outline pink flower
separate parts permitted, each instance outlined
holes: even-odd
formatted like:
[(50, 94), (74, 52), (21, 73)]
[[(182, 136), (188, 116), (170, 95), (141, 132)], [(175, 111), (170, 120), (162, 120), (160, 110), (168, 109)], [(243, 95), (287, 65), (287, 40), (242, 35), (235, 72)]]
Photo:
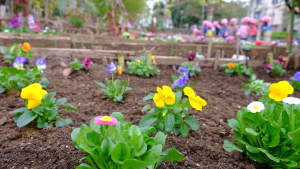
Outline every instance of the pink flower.
[(228, 36), (227, 38), (226, 36), (226, 41), (231, 42), (235, 39), (234, 36)]
[(113, 125), (117, 125), (118, 124), (118, 120), (112, 116), (108, 117), (110, 116), (99, 116), (94, 118), (94, 123), (97, 124)]
[(188, 61), (194, 61), (195, 57), (195, 54), (191, 53), (189, 59), (188, 57)]
[(199, 41), (202, 41), (206, 38), (204, 36), (200, 36), (196, 39)]
[(285, 66), (285, 60), (284, 62), (283, 58), (279, 57), (277, 60), (284, 66)]
[(147, 33), (146, 36), (146, 37), (151, 38), (152, 36), (152, 34), (151, 33)]
[(84, 60), (84, 65), (85, 69), (88, 69), (90, 67), (91, 61), (89, 57), (85, 57)]
[(264, 67), (269, 70), (273, 70), (274, 68), (270, 65), (268, 64), (264, 64)]

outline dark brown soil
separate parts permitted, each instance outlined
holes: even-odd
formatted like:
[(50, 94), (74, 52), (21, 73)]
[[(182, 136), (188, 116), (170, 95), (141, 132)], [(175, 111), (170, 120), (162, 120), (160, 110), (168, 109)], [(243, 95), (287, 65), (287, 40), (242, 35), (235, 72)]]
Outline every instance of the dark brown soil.
[[(12, 168), (21, 169), (73, 169), (80, 164), (79, 159), (87, 155), (74, 147), (70, 137), (72, 130), (78, 127), (83, 123), (88, 124), (93, 117), (101, 115), (108, 115), (114, 112), (122, 112), (125, 117), (125, 121), (138, 125), (141, 118), (142, 117), (140, 111), (144, 105), (149, 104), (154, 105), (152, 101), (143, 102), (141, 99), (149, 93), (156, 92), (156, 86), (171, 85), (172, 82), (171, 75), (177, 75), (170, 66), (159, 67), (161, 70), (161, 75), (149, 78), (144, 78), (131, 75), (124, 73), (120, 76), (115, 73), (115, 77), (119, 78), (123, 81), (130, 80), (129, 86), (133, 89), (126, 99), (125, 104), (115, 103), (111, 100), (102, 100), (99, 86), (95, 84), (94, 80), (105, 82), (106, 66), (102, 65), (99, 61), (95, 60), (89, 71), (83, 71), (72, 73), (69, 80), (63, 77), (60, 62), (65, 59), (57, 57), (49, 57), (46, 62), (49, 66), (43, 75), (51, 82), (47, 92), (57, 92), (57, 99), (65, 97), (73, 105), (82, 112), (68, 111), (61, 112), (64, 118), (71, 118), (74, 122), (68, 126), (63, 128), (53, 128), (39, 130), (33, 125), (18, 128), (13, 121), (14, 115), (8, 114), (12, 111), (23, 106), (25, 101), (18, 95), (8, 97), (4, 94), (0, 94), (0, 118), (7, 117), (8, 121), (2, 126), (0, 126), (0, 169)], [(206, 68), (196, 77), (190, 78), (189, 83), (197, 82), (197, 85), (193, 87), (197, 94), (206, 100), (208, 104), (202, 111), (191, 110), (190, 112), (197, 120), (200, 126), (200, 131), (191, 131), (187, 139), (182, 136), (175, 136), (169, 133), (164, 149), (174, 147), (185, 155), (185, 159), (181, 162), (163, 162), (159, 168), (179, 169), (204, 168), (214, 169), (217, 168), (266, 169), (267, 165), (259, 164), (238, 152), (228, 153), (224, 151), (222, 146), (225, 138), (234, 142), (233, 132), (226, 122), (229, 118), (236, 118), (236, 112), (253, 101), (260, 98), (253, 95), (246, 97), (243, 90), (242, 92), (240, 83), (249, 81), (247, 77), (241, 77), (237, 76), (229, 77), (225, 76), (224, 71), (214, 71), (210, 68)], [(280, 80), (288, 80), (293, 75), (294, 71), (288, 71), (283, 77), (277, 78), (272, 78), (267, 75), (263, 69), (256, 69), (255, 71), (259, 79), (263, 79), (268, 82), (277, 82)], [(0, 59), (0, 67), (9, 66)], [(294, 95), (298, 97), (300, 96), (299, 92), (295, 91)]]

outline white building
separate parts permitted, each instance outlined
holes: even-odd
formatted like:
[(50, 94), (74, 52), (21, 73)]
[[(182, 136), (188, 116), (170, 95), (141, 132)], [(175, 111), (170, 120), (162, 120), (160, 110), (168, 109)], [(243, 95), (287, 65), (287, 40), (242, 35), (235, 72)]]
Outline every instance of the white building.
[(285, 5), (284, 1), (280, 0), (250, 0), (250, 1), (247, 14), (248, 14), (249, 17), (253, 17), (257, 19), (258, 21), (261, 17), (265, 16), (269, 16), (271, 19), (270, 26), (271, 24), (272, 30), (273, 32), (281, 31), (283, 30), (283, 26)]

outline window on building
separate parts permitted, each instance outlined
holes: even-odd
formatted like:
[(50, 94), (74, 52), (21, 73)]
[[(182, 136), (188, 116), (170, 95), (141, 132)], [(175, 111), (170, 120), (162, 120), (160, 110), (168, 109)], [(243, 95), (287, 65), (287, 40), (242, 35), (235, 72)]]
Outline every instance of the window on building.
[(258, 4), (261, 3), (262, 0), (256, 0), (257, 5)]
[(272, 4), (277, 4), (278, 2), (278, 0), (272, 0)]

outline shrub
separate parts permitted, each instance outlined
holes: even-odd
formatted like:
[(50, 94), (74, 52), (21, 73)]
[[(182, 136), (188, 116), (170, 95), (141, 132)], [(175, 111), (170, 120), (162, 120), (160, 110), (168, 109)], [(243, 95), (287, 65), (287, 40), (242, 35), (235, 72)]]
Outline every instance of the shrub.
[(130, 74), (134, 74), (139, 75), (145, 77), (149, 77), (150, 75), (152, 76), (157, 75), (160, 71), (156, 66), (154, 63), (148, 63), (146, 62), (146, 58), (147, 57), (143, 56), (142, 57), (134, 59), (133, 61), (129, 62), (127, 62), (129, 71)]
[(71, 24), (79, 28), (80, 27), (84, 25), (85, 21), (83, 18), (73, 17), (70, 19), (70, 24)]

